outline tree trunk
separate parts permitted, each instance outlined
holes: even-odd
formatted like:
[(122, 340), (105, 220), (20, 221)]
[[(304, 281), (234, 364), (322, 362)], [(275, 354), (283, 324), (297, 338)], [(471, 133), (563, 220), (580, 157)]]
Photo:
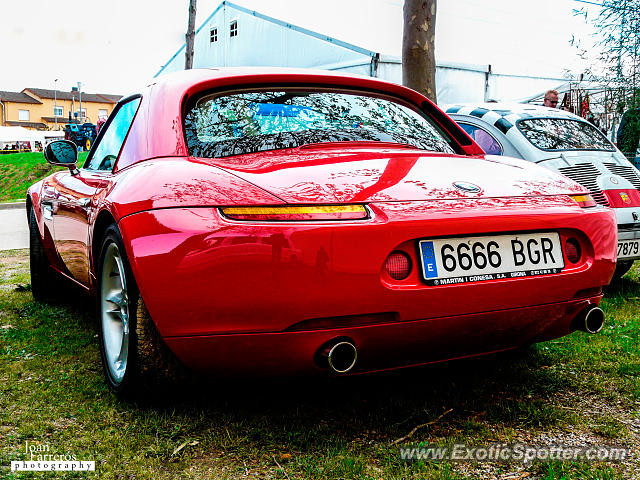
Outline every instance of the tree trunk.
[(405, 0), (403, 12), (404, 20), (404, 28), (402, 54), (403, 84), (423, 94), (435, 103), (437, 101), (435, 76), (436, 70), (434, 46), (436, 18), (436, 6), (437, 0)]
[(190, 0), (189, 8), (189, 12), (188, 27), (186, 35), (185, 65), (185, 69), (191, 69), (193, 65), (194, 47), (195, 28), (196, 12), (196, 4), (197, 0)]

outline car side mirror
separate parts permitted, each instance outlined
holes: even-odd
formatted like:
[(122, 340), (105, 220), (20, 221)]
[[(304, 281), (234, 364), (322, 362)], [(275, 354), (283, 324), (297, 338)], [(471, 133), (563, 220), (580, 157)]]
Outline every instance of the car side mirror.
[(69, 168), (72, 174), (76, 174), (77, 170), (76, 166), (78, 158), (77, 148), (75, 144), (68, 140), (58, 140), (50, 143), (44, 150), (44, 155), (47, 162), (53, 165), (60, 166), (65, 166)]

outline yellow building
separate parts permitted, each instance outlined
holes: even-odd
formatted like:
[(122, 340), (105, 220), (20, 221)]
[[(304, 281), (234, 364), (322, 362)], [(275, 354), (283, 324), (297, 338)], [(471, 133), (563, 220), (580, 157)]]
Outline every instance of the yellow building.
[(76, 88), (69, 92), (35, 88), (26, 88), (19, 92), (12, 92), (0, 91), (0, 125), (7, 126), (22, 126), (29, 129), (46, 130), (62, 130), (67, 123), (82, 123), (86, 122), (95, 123), (101, 118), (106, 118), (112, 111), (115, 105), (122, 96), (109, 94), (93, 94), (82, 92), (81, 96)]

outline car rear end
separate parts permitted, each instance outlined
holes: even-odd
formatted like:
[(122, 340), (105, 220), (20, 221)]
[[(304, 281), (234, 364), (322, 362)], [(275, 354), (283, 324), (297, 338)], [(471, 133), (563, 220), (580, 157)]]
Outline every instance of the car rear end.
[[(408, 99), (400, 87), (364, 80), (299, 77), (292, 88), (293, 77), (271, 78), (276, 87), (247, 76), (226, 87), (230, 93), (212, 83), (189, 87), (188, 104), (173, 114), (184, 128), (184, 142), (170, 157), (157, 156), (129, 167), (124, 186), (131, 192), (154, 191), (153, 208), (128, 211), (119, 222), (134, 275), (147, 308), (167, 346), (189, 367), (219, 374), (254, 374), (363, 373), (495, 352), (568, 334), (597, 306), (615, 268), (616, 237), (614, 212), (597, 205), (582, 186), (522, 160), (468, 155), (478, 148), (463, 132), (469, 148), (465, 150), (446, 129)], [(174, 134), (144, 144), (158, 148)], [(165, 110), (175, 104), (170, 98), (159, 103)], [(387, 103), (397, 96), (397, 105), (390, 110)], [(246, 196), (247, 191), (260, 192), (253, 199)]]
[(379, 370), (492, 352), (566, 335), (576, 327), (571, 324), (585, 309), (598, 304), (615, 265), (615, 220), (612, 211), (598, 207), (581, 207), (573, 197), (561, 195), (527, 198), (502, 198), (365, 203), (366, 218), (346, 220), (285, 221), (282, 214), (271, 221), (261, 209), (262, 219), (234, 218), (234, 209), (212, 208), (159, 209), (129, 216), (120, 223), (124, 236), (131, 241), (136, 277), (147, 306), (167, 344), (185, 364), (198, 369), (218, 372), (309, 373), (329, 370), (319, 355), (332, 342), (347, 341), (356, 347), (358, 360), (352, 372)]

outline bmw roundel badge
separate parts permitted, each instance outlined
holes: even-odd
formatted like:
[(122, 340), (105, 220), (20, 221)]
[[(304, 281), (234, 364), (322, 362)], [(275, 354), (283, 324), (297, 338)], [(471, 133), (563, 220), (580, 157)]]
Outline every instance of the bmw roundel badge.
[(472, 183), (468, 182), (455, 182), (454, 181), (453, 186), (462, 191), (472, 193), (477, 193), (481, 192), (482, 189), (478, 186)]

